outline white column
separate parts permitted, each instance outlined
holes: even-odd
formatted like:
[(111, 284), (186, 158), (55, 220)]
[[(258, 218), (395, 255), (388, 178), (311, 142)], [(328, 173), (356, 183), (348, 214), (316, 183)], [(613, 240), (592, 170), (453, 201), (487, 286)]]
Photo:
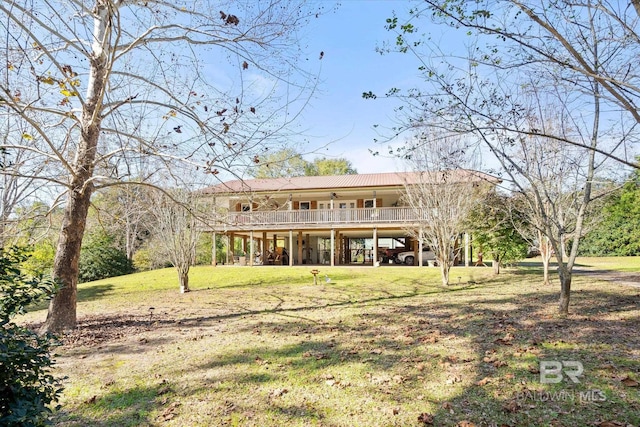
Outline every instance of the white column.
[(249, 241), (249, 266), (254, 266), (254, 260), (255, 256), (254, 251), (254, 235), (253, 230), (250, 230)]
[(289, 266), (293, 266), (293, 258), (292, 254), (293, 242), (293, 231), (291, 230), (289, 230), (289, 245), (288, 256)]
[(421, 267), (423, 266), (423, 231), (421, 227), (419, 231), (418, 250), (418, 266)]
[(469, 233), (466, 232), (465, 235), (465, 267), (469, 267), (470, 263), (470, 240)]
[(335, 230), (333, 229), (331, 229), (331, 246), (330, 244), (331, 249), (330, 260), (330, 264), (332, 267), (335, 266)]
[(216, 266), (217, 264), (216, 260), (217, 258), (217, 250), (216, 239), (216, 235), (215, 231), (213, 232), (212, 233), (212, 259), (211, 264), (212, 266)]
[[(373, 266), (375, 266), (378, 261), (378, 240), (377, 229), (375, 226), (373, 229)], [(375, 206), (375, 201), (374, 204)]]

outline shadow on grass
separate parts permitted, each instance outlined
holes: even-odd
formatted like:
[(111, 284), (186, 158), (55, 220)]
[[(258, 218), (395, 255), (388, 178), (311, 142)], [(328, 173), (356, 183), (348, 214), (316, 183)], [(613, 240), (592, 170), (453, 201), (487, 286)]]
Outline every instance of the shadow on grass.
[[(98, 285), (94, 285), (84, 286), (80, 284), (77, 291), (77, 298), (78, 302), (84, 302), (88, 301), (97, 300), (101, 298), (106, 294), (114, 289), (114, 285), (110, 284)], [(31, 306), (27, 308), (27, 311), (34, 311), (43, 310), (47, 309), (49, 305), (49, 301), (45, 300)]]
[[(559, 426), (587, 425), (596, 420), (606, 421), (616, 416), (616, 421), (636, 425), (640, 419), (640, 401), (634, 393), (629, 393), (609, 369), (617, 369), (620, 375), (640, 372), (634, 350), (640, 347), (640, 320), (638, 295), (622, 296), (618, 293), (594, 290), (579, 290), (573, 294), (573, 309), (578, 313), (562, 318), (549, 313), (549, 307), (556, 305), (557, 295), (549, 289), (519, 294), (515, 297), (486, 294), (474, 303), (432, 300), (425, 304), (421, 297), (430, 293), (372, 298), (366, 302), (382, 303), (405, 300), (402, 305), (389, 305), (389, 309), (362, 313), (356, 324), (348, 325), (327, 321), (320, 324), (303, 325), (292, 322), (258, 322), (251, 326), (255, 333), (276, 337), (300, 336), (301, 343), (277, 346), (254, 346), (241, 352), (229, 351), (195, 368), (205, 370), (244, 365), (245, 369), (254, 370), (267, 360), (274, 360), (287, 366), (286, 370), (258, 376), (260, 382), (286, 381), (288, 375), (305, 377), (347, 364), (365, 365), (379, 383), (370, 387), (372, 400), (378, 392), (393, 393), (394, 384), (388, 385), (379, 377), (385, 373), (405, 370), (408, 363), (426, 364), (425, 372), (431, 370), (451, 377), (440, 385), (448, 388), (463, 380), (466, 385), (452, 397), (433, 402), (440, 409), (421, 416), (431, 417), (434, 426), (455, 426), (467, 421), (476, 425)], [(538, 368), (541, 360), (581, 362), (585, 370), (582, 383), (541, 384)], [(278, 403), (270, 408), (286, 417), (309, 417), (322, 420), (323, 412)], [(235, 375), (232, 370), (216, 377), (218, 381), (256, 382), (254, 375)], [(468, 342), (469, 355), (447, 349), (456, 344), (440, 347), (436, 343)], [(598, 316), (616, 312), (629, 312), (627, 318), (602, 318)], [(471, 372), (474, 378), (455, 378), (456, 368)], [(407, 378), (406, 387), (421, 387), (418, 378)], [(388, 325), (399, 325), (392, 334), (385, 332)], [(332, 340), (319, 339), (328, 334), (335, 336)], [(552, 393), (562, 397), (555, 400), (549, 397)], [(584, 401), (590, 397), (603, 401)]]
[[(454, 426), (468, 420), (476, 425), (561, 426), (592, 425), (596, 421), (615, 421), (636, 426), (640, 421), (640, 398), (618, 380), (623, 375), (640, 375), (637, 350), (640, 346), (640, 301), (635, 290), (624, 293), (577, 286), (572, 296), (572, 314), (566, 317), (554, 316), (558, 286), (535, 285), (539, 272), (520, 271), (488, 281), (460, 287), (420, 289), (417, 285), (403, 293), (384, 292), (380, 295), (354, 299), (344, 290), (344, 298), (334, 297), (326, 303), (309, 304), (305, 302), (295, 307), (284, 307), (280, 298), (272, 309), (240, 310), (227, 314), (181, 318), (181, 327), (201, 326), (205, 323), (247, 317), (232, 332), (248, 340), (224, 351), (212, 350), (210, 355), (192, 367), (200, 383), (187, 383), (176, 370), (171, 376), (180, 386), (180, 396), (205, 394), (214, 398), (228, 399), (231, 409), (218, 409), (221, 414), (257, 413), (258, 418), (267, 414), (279, 421), (309, 422), (316, 420), (333, 425), (348, 425), (333, 421), (326, 408), (310, 400), (306, 407), (298, 402), (273, 399), (268, 394), (276, 387), (293, 382), (297, 389), (312, 389), (309, 395), (324, 396), (327, 390), (336, 390), (338, 386), (326, 385), (322, 375), (347, 366), (354, 366), (370, 375), (346, 391), (356, 390), (376, 405), (387, 404), (397, 392), (404, 395), (413, 389), (425, 389), (423, 398), (429, 413), (412, 415), (415, 425), (420, 416), (438, 426)], [(160, 393), (157, 388), (149, 388), (157, 394), (136, 393), (136, 389), (121, 393), (131, 398), (130, 403), (119, 406), (104, 398), (106, 408), (115, 408), (109, 418), (102, 421), (84, 420), (82, 425), (138, 425), (118, 423), (126, 412), (139, 424), (153, 423), (144, 415), (163, 408), (156, 398)], [(538, 369), (540, 360), (580, 361), (585, 367), (582, 383), (541, 384)], [(232, 393), (217, 394), (236, 387), (257, 394), (255, 401), (267, 409), (248, 407), (248, 402)], [(582, 403), (580, 395), (597, 389), (605, 393), (606, 401)], [(368, 418), (359, 425), (394, 425), (393, 416), (385, 418), (380, 413), (379, 418)], [(564, 392), (572, 399), (551, 401), (535, 397), (549, 392)], [(456, 389), (454, 393), (428, 395), (428, 380), (445, 390)], [(501, 293), (505, 284), (522, 279), (524, 288)], [(305, 312), (327, 310), (327, 315), (317, 319), (305, 318)], [(171, 320), (160, 320), (159, 326), (172, 324)], [(423, 365), (417, 374), (415, 365)], [(467, 377), (456, 377), (462, 371)]]
[[(84, 405), (91, 407), (93, 412), (101, 415), (95, 417), (85, 418), (74, 414), (73, 410), (69, 411), (63, 410), (55, 414), (53, 421), (66, 426), (109, 427), (136, 427), (142, 425), (154, 425), (153, 420), (149, 418), (152, 411), (162, 408), (161, 396), (169, 391), (167, 385), (162, 383), (151, 387), (134, 387), (129, 389), (108, 391), (104, 395), (91, 397)], [(112, 387), (108, 384), (104, 387)]]

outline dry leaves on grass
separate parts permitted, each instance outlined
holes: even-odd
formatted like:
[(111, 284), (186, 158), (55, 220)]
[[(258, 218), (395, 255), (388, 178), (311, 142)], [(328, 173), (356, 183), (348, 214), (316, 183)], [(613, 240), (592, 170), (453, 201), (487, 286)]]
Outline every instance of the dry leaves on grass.
[(180, 405), (181, 404), (177, 402), (173, 402), (166, 408), (165, 409), (160, 416), (161, 421), (168, 421), (172, 419), (177, 415), (175, 412)]
[(418, 422), (419, 422), (425, 425), (433, 425), (434, 421), (434, 416), (428, 413), (423, 413), (418, 416)]
[(630, 387), (638, 387), (640, 384), (636, 381), (628, 376), (626, 376), (620, 380), (625, 386)]
[(633, 425), (617, 421), (604, 421), (596, 424), (595, 423), (596, 427), (634, 427)]

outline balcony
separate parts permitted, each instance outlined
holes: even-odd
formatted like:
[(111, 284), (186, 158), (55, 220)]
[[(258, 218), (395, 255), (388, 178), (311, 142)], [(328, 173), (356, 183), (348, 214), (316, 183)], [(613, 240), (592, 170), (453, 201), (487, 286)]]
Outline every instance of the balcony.
[(261, 229), (294, 228), (299, 229), (330, 228), (337, 225), (348, 226), (355, 228), (367, 228), (384, 225), (400, 227), (417, 223), (419, 219), (414, 210), (408, 207), (384, 207), (376, 208), (303, 210), (260, 211), (246, 212), (233, 212), (216, 219), (215, 230), (240, 230)]

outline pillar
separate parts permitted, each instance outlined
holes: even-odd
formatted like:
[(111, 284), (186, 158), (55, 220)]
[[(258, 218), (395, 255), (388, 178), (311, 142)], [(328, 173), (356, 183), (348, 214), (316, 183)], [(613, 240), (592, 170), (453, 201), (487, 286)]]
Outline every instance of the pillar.
[(249, 266), (254, 266), (254, 257), (255, 259), (254, 252), (254, 235), (253, 230), (250, 230), (249, 241)]
[(470, 244), (469, 233), (465, 233), (464, 242), (465, 248), (465, 267), (469, 267), (470, 263)]
[(268, 246), (267, 233), (263, 231), (262, 236), (262, 249), (261, 247), (262, 253), (262, 259), (263, 265), (267, 265), (267, 258)]
[(372, 258), (373, 266), (375, 266), (378, 261), (378, 242), (377, 227), (373, 227), (373, 254)]
[(331, 239), (330, 250), (331, 254), (330, 259), (330, 264), (332, 267), (335, 266), (335, 230), (331, 228)]
[(418, 266), (421, 267), (423, 266), (423, 261), (424, 261), (422, 256), (423, 244), (423, 232), (422, 227), (419, 231), (418, 246), (418, 259), (417, 257), (418, 262)]
[(212, 266), (216, 266), (217, 264), (217, 250), (216, 239), (216, 235), (215, 231), (213, 232), (212, 233), (212, 253), (211, 251), (212, 259), (211, 264)]
[(302, 264), (303, 262), (303, 235), (302, 231), (298, 231), (297, 242), (297, 254), (298, 264)]
[(289, 230), (289, 250), (287, 251), (288, 253), (288, 264), (289, 266), (293, 266), (293, 256), (292, 252), (293, 242), (293, 231), (291, 230)]

